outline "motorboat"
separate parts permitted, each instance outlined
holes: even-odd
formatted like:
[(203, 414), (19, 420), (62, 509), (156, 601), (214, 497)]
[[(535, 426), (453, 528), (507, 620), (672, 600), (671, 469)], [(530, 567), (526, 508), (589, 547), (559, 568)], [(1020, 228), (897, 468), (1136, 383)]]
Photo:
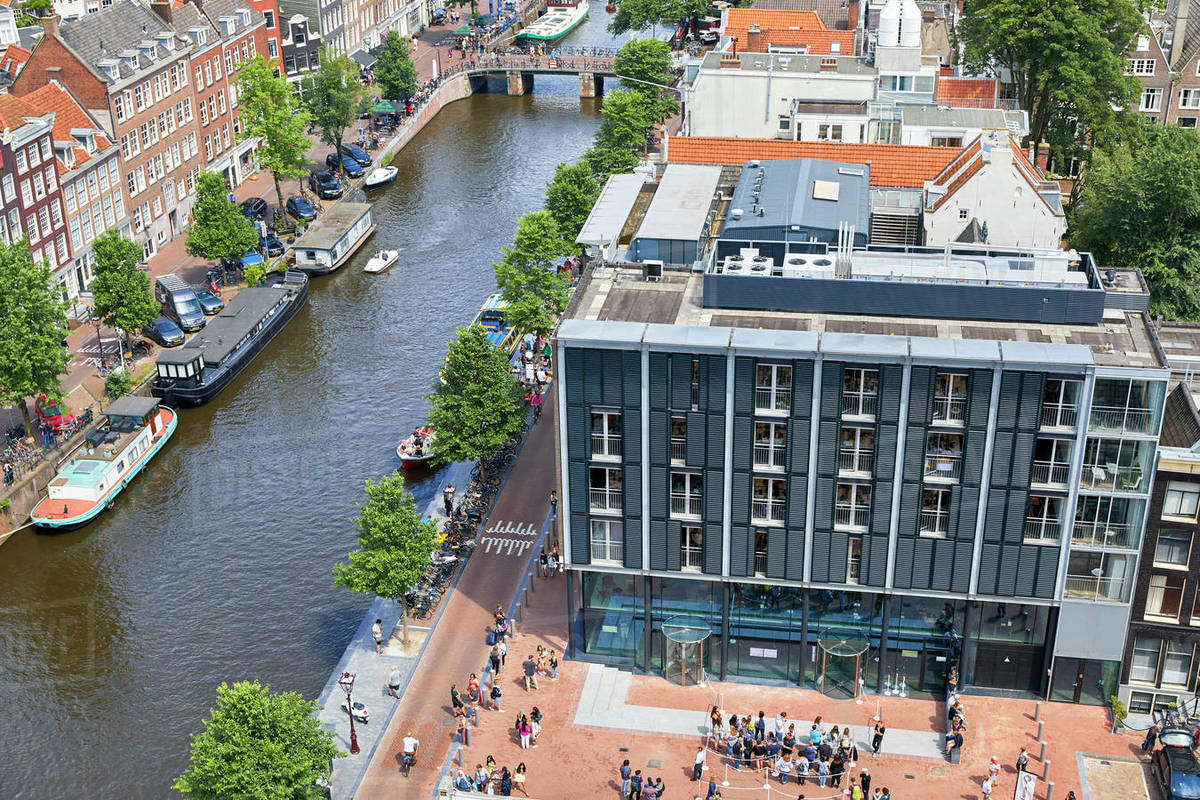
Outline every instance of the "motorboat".
[(544, 14), (520, 32), (518, 37), (536, 41), (554, 41), (564, 36), (584, 21), (588, 17), (589, 7), (587, 0), (548, 0)]
[(521, 339), (521, 331), (512, 326), (507, 317), (508, 302), (503, 299), (499, 292), (488, 295), (472, 324), (477, 324), (482, 326), (486, 329), (489, 342), (503, 351), (510, 356), (514, 353)]
[(380, 250), (373, 254), (364, 267), (364, 271), (370, 273), (379, 273), (385, 271), (398, 260), (399, 250)]
[(395, 179), (398, 172), (398, 168), (394, 166), (387, 166), (374, 169), (365, 177), (365, 188), (368, 190), (379, 188), (391, 184)]
[(429, 465), (435, 457), (434, 445), (435, 433), (431, 426), (425, 426), (414, 430), (413, 434), (402, 441), (396, 448), (396, 454), (400, 461), (402, 469), (406, 471), (419, 469)]

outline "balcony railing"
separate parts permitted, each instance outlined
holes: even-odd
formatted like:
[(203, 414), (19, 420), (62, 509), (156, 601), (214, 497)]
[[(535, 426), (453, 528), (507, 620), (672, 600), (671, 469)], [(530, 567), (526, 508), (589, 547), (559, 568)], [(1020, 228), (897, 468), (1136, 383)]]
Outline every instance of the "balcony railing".
[(1035, 518), (1027, 518), (1025, 522), (1024, 535), (1025, 540), (1054, 541), (1059, 541), (1061, 526), (1059, 520)]
[(939, 454), (937, 455), (927, 455), (925, 459), (924, 474), (926, 478), (948, 481), (958, 481), (961, 476), (962, 454)]
[(1073, 525), (1072, 542), (1076, 544), (1101, 548), (1113, 548), (1132, 549), (1138, 547), (1138, 531), (1136, 527), (1123, 523), (1109, 523), (1093, 521), (1082, 521), (1076, 520)]
[(755, 574), (765, 575), (767, 568), (767, 552), (757, 551), (755, 554)]
[(843, 416), (864, 417), (874, 417), (877, 411), (878, 397), (874, 394), (866, 394), (848, 393), (843, 395), (842, 412)]
[(869, 450), (862, 450), (842, 449), (839, 455), (839, 471), (851, 473), (871, 473), (873, 469), (874, 453)]
[(1041, 426), (1048, 428), (1075, 428), (1077, 420), (1077, 407), (1073, 405), (1048, 405), (1044, 406), (1042, 411)]
[(955, 397), (934, 397), (933, 420), (939, 422), (961, 423), (965, 420), (966, 399)]
[(755, 404), (756, 411), (764, 411), (768, 412), (779, 411), (787, 412), (790, 408), (790, 389), (784, 388), (770, 388), (756, 387)]
[(702, 568), (702, 548), (683, 546), (681, 553), (681, 567), (685, 569), (698, 569)]
[(1142, 486), (1144, 478), (1142, 471), (1139, 467), (1131, 466), (1084, 464), (1080, 478), (1080, 483), (1083, 488), (1103, 490), (1137, 492), (1144, 491)]
[(622, 493), (620, 490), (591, 488), (589, 491), (589, 508), (593, 511), (621, 511), (623, 506), (622, 503)]
[(1093, 406), (1091, 410), (1090, 426), (1091, 430), (1136, 433), (1148, 433), (1151, 427), (1152, 413), (1149, 408), (1131, 408), (1107, 406)]
[(670, 507), (672, 516), (699, 517), (701, 513), (701, 497), (697, 495), (684, 494), (678, 493), (672, 493), (670, 497)]
[(948, 511), (940, 511), (922, 510), (920, 514), (920, 532), (928, 534), (945, 534), (948, 530)]
[(1067, 486), (1070, 467), (1067, 463), (1035, 461), (1032, 470), (1031, 483), (1052, 486)]
[(783, 468), (785, 465), (785, 451), (783, 447), (777, 447), (772, 445), (754, 444), (753, 462), (755, 467), (778, 468)]
[(1115, 602), (1124, 602), (1126, 595), (1126, 582), (1122, 579), (1090, 576), (1077, 576), (1067, 575), (1063, 596), (1076, 599), (1105, 600)]
[(683, 462), (686, 460), (686, 439), (673, 438), (670, 442), (670, 457), (672, 461)]
[(601, 434), (592, 434), (592, 456), (596, 458), (619, 458), (622, 454), (622, 437), (610, 435), (606, 436)]
[(761, 522), (784, 522), (785, 516), (785, 502), (781, 500), (755, 499), (752, 502), (752, 519)]
[(835, 507), (835, 526), (851, 527), (856, 528), (863, 528), (867, 526), (869, 519), (869, 508), (865, 506), (854, 506), (843, 504), (837, 504)]

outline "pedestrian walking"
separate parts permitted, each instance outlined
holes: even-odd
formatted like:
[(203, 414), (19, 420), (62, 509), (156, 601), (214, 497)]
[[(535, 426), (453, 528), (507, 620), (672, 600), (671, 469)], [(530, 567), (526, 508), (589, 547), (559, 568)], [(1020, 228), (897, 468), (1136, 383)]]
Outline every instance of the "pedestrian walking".
[(543, 579), (547, 579), (549, 576), (549, 568), (548, 570), (549, 558), (548, 553), (544, 547), (539, 554), (539, 566), (540, 574)]
[(513, 776), (513, 780), (516, 788), (520, 790), (523, 795), (528, 796), (525, 786), (526, 780), (526, 766), (524, 762), (520, 762)]
[(1159, 724), (1155, 722), (1147, 731), (1141, 746), (1143, 753), (1147, 753), (1153, 750), (1158, 737)]
[(990, 800), (993, 787), (992, 779), (989, 777), (983, 780), (981, 788), (983, 800)]
[(522, 665), (524, 672), (524, 683), (526, 691), (530, 691), (530, 688), (534, 689), (538, 689), (537, 676), (537, 664), (532, 654), (530, 654)]
[(872, 740), (872, 749), (874, 756), (879, 754), (886, 729), (882, 720), (878, 720), (875, 724)]
[(657, 793), (659, 800), (663, 800), (663, 798), (665, 791), (665, 785), (660, 775), (655, 780), (655, 786), (657, 790)]
[(401, 682), (401, 675), (397, 666), (393, 665), (389, 674), (387, 685), (389, 695), (398, 698), (400, 697), (399, 691)]
[(1018, 772), (1022, 772), (1027, 771), (1027, 768), (1029, 759), (1026, 746), (1022, 746), (1016, 760), (1016, 768)]
[(375, 643), (377, 654), (381, 654), (384, 637), (381, 619), (376, 619), (372, 627), (372, 635)]
[(558, 569), (559, 564), (556, 554), (552, 553), (547, 556), (548, 577), (552, 577)]
[(624, 799), (630, 796), (632, 770), (629, 759), (625, 759), (619, 769), (619, 773), (621, 782), (620, 789), (621, 797)]
[(988, 775), (995, 787), (998, 783), (998, 778), (1000, 771), (1000, 765), (997, 757), (992, 755), (988, 767)]
[(443, 498), (445, 514), (446, 518), (451, 518), (453, 515), (453, 499), (456, 492), (456, 487), (452, 484), (448, 484), (443, 490)]
[(704, 746), (698, 746), (694, 759), (693, 772), (693, 776), (692, 780), (697, 781), (701, 779), (706, 763), (706, 751)]
[(549, 495), (550, 507), (550, 514), (551, 518), (555, 518), (557, 509), (557, 494), (556, 490), (551, 490)]

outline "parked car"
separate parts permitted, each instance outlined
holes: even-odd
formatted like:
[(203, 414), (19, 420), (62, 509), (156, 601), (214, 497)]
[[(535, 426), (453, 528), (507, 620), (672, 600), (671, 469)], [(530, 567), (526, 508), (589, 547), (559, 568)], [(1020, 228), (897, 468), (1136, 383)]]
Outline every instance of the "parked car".
[(333, 171), (340, 171), (352, 178), (356, 178), (361, 177), (364, 173), (362, 166), (352, 158), (348, 156), (340, 156), (336, 153), (330, 153), (326, 159), (326, 165)]
[(310, 201), (305, 198), (298, 196), (291, 196), (286, 203), (286, 209), (288, 214), (300, 220), (310, 221), (316, 218), (317, 213), (315, 208)]
[(1200, 766), (1191, 747), (1192, 739), (1190, 729), (1169, 727), (1164, 729), (1159, 736), (1160, 748), (1154, 752), (1151, 762), (1151, 770), (1158, 781), (1166, 800), (1197, 800), (1200, 796)]
[(313, 192), (323, 199), (335, 199), (341, 197), (343, 193), (343, 186), (334, 174), (323, 171), (309, 175), (308, 183)]
[(268, 257), (275, 257), (283, 254), (284, 250), (284, 246), (275, 233), (268, 231), (265, 237), (260, 237), (259, 246), (260, 250), (264, 251)]
[(184, 333), (177, 325), (165, 316), (160, 316), (143, 327), (143, 333), (163, 347), (174, 347), (184, 344)]
[(243, 214), (247, 219), (254, 220), (261, 216), (265, 219), (267, 214), (268, 209), (266, 201), (261, 198), (252, 198), (241, 203), (240, 205)]
[(341, 150), (342, 156), (347, 156), (353, 159), (361, 166), (365, 168), (371, 166), (373, 162), (372, 157), (362, 148), (356, 145), (342, 145)]
[(43, 393), (35, 399), (35, 411), (39, 422), (48, 425), (52, 431), (56, 433), (69, 427), (74, 423), (75, 417), (61, 401), (51, 399)]
[(210, 316), (217, 314), (225, 307), (224, 301), (216, 294), (207, 288), (202, 287), (198, 287), (194, 289), (198, 301), (205, 315)]
[(195, 295), (195, 291), (176, 274), (167, 274), (156, 279), (154, 285), (154, 295), (161, 305), (163, 314), (185, 331), (192, 332), (202, 329), (205, 324), (205, 314)]

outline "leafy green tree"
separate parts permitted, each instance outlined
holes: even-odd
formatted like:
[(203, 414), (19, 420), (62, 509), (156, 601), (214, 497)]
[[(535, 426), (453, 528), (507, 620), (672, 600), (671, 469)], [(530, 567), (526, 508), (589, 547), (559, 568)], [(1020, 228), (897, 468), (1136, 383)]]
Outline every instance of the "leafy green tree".
[(458, 329), (457, 337), (451, 342), (443, 370), (427, 399), (433, 404), (428, 418), (436, 432), (436, 457), (439, 462), (472, 461), (491, 455), (521, 434), (524, 417), (523, 395), (514, 375), (510, 372), (508, 355), (488, 341), (486, 330), (480, 324)]
[(573, 245), (600, 193), (600, 186), (587, 163), (568, 164), (560, 163), (547, 187), (545, 207), (557, 224), (562, 237), (568, 246)]
[[(376, 483), (368, 480), (365, 487), (366, 499), (356, 520), (359, 548), (349, 553), (346, 561), (335, 564), (333, 569), (335, 585), (398, 601), (404, 606), (404, 596), (421, 578), (430, 563), (430, 556), (436, 551), (438, 530), (435, 522), (422, 520), (412, 494), (405, 490), (403, 475), (396, 472)], [(405, 645), (409, 642), (406, 612), (402, 617), (402, 635)]]
[(382, 97), (387, 100), (406, 101), (416, 93), (418, 80), (417, 72), (411, 58), (408, 43), (394, 30), (390, 30), (386, 35), (379, 55), (374, 66), (374, 73)]
[(666, 96), (665, 90), (647, 84), (669, 85), (672, 81), (670, 47), (666, 41), (650, 38), (635, 39), (628, 40), (619, 50), (614, 58), (613, 68), (616, 75), (634, 80), (622, 80), (622, 87), (639, 95), (644, 99), (650, 117), (656, 120), (672, 115), (679, 110), (674, 93)]
[(25, 238), (9, 244), (0, 242), (0, 401), (20, 406), (28, 435), (33, 435), (26, 398), (44, 393), (55, 398), (60, 396), (61, 376), (66, 373), (70, 357), (62, 343), (67, 334), (66, 315), (67, 303), (59, 286), (53, 280), (49, 265), (43, 260), (35, 262)]
[(639, 154), (645, 150), (647, 135), (653, 124), (654, 120), (642, 96), (629, 90), (618, 89), (605, 95), (601, 109), (602, 121), (594, 136), (594, 146), (583, 157), (597, 176), (630, 171), (638, 162)]
[(204, 731), (191, 737), (190, 766), (175, 781), (174, 788), (192, 800), (314, 800), (325, 795), (318, 793), (316, 781), (329, 778), (331, 759), (347, 755), (336, 746), (332, 732), (322, 727), (316, 716), (317, 705), (294, 692), (272, 692), (258, 682), (241, 681), (229, 686), (223, 682), (217, 689), (217, 704), (204, 723)]
[(305, 106), (320, 132), (321, 141), (333, 147), (340, 153), (345, 132), (368, 106), (368, 97), (359, 79), (357, 66), (345, 55), (336, 55), (325, 48), (321, 48), (319, 69), (305, 78), (302, 83), (302, 94)]
[(1140, 135), (1128, 145), (1095, 154), (1066, 238), (1077, 248), (1091, 251), (1102, 266), (1140, 268), (1150, 288), (1152, 313), (1171, 319), (1200, 320), (1200, 138), (1193, 131), (1172, 126), (1161, 127), (1146, 121)]
[(243, 62), (235, 77), (239, 95), (241, 128), (238, 139), (261, 138), (261, 142), (255, 154), (257, 161), (272, 172), (279, 208), (283, 209), (284, 201), (280, 179), (305, 177), (308, 173), (307, 154), (312, 143), (305, 133), (310, 121), (308, 112), (304, 109), (294, 88), (284, 75), (276, 76), (274, 67), (262, 54)]
[(201, 172), (196, 185), (196, 199), (192, 212), (195, 222), (189, 231), (186, 244), (189, 255), (212, 260), (239, 260), (258, 244), (258, 235), (252, 222), (244, 216), (239, 207), (230, 202), (224, 179), (220, 174), (213, 172)]
[(509, 303), (506, 313), (509, 323), (520, 330), (545, 334), (552, 330), (555, 318), (566, 309), (570, 279), (568, 275), (557, 271), (557, 260), (573, 251), (572, 245), (565, 241), (553, 215), (548, 211), (538, 211), (523, 216), (518, 223), (513, 248), (504, 248), (502, 261), (493, 264), (497, 284), (505, 301)]
[[(136, 243), (123, 237), (113, 229), (94, 240), (93, 251), (95, 259), (94, 276), (89, 288), (93, 295), (93, 312), (102, 322), (118, 331), (127, 340), (134, 330), (141, 328), (160, 315), (160, 305), (154, 300), (149, 275), (138, 268), (143, 249)], [(124, 364), (124, 347), (120, 347), (122, 367)]]
[(1036, 151), (1057, 120), (1075, 120), (1080, 124), (1069, 129), (1059, 124), (1059, 132), (1071, 130), (1090, 139), (1103, 134), (1135, 97), (1140, 83), (1127, 73), (1126, 52), (1144, 24), (1141, 16), (1130, 0), (1066, 0), (1060, 3), (1046, 3), (1039, 0), (978, 0), (968, 5), (958, 29), (967, 66), (975, 71), (1009, 70), (1020, 107), (1029, 113), (1031, 138)]
[(612, 34), (619, 35), (631, 31), (647, 31), (660, 25), (677, 26), (687, 20), (704, 16), (707, 12), (708, 4), (707, 0), (620, 0), (608, 28)]

